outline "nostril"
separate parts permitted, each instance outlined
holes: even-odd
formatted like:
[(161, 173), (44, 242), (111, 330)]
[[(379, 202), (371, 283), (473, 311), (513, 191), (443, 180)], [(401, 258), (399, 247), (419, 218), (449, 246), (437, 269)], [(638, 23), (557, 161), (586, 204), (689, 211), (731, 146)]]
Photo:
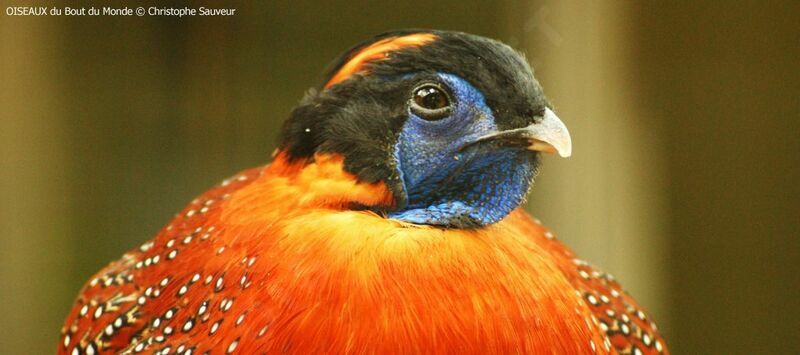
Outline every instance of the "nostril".
[(533, 107), (527, 108), (525, 111), (525, 118), (528, 119), (527, 125), (541, 122), (545, 114), (546, 107), (543, 106), (539, 108)]
[(544, 114), (544, 108), (529, 107), (524, 109), (522, 117), (526, 120), (525, 125), (529, 125), (531, 124), (540, 122)]

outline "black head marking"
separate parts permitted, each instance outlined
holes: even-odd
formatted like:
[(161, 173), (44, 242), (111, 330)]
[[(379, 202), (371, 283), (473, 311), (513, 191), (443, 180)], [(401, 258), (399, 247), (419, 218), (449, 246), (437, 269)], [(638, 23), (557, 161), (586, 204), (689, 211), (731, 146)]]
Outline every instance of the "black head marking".
[[(321, 87), (310, 90), (291, 114), (283, 127), (281, 148), (290, 159), (313, 159), (314, 153), (336, 153), (344, 156), (346, 170), (365, 182), (384, 181), (399, 199), (402, 194), (401, 180), (393, 159), (394, 145), (408, 115), (407, 105), (413, 82), (399, 79), (412, 75), (420, 76), (447, 73), (461, 77), (478, 89), (493, 112), (498, 128), (507, 129), (523, 127), (532, 123), (548, 104), (532, 71), (522, 55), (506, 45), (494, 40), (464, 33), (430, 30), (402, 30), (382, 34), (355, 46), (333, 62)], [(355, 71), (351, 61), (364, 59), (360, 54), (392, 39), (420, 35), (433, 39), (401, 44), (361, 62)], [(406, 201), (397, 201), (401, 207)], [(348, 71), (346, 75), (339, 75), (344, 70)]]

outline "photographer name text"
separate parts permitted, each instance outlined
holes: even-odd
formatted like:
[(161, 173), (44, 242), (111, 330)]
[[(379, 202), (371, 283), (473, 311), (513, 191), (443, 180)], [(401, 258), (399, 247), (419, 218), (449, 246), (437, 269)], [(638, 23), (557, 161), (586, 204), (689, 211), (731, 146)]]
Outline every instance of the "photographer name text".
[(181, 8), (159, 7), (119, 7), (34, 7), (16, 6), (6, 8), (4, 13), (8, 16), (136, 16), (140, 17), (145, 16), (190, 17), (199, 16), (235, 16), (237, 8), (218, 8), (200, 7), (196, 8), (186, 7)]

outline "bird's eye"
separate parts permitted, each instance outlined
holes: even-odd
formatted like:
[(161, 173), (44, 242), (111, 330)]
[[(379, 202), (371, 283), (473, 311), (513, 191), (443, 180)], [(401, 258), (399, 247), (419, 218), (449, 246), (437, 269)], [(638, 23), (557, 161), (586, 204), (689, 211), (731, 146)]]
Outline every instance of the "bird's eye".
[(438, 120), (448, 116), (452, 110), (452, 103), (447, 92), (437, 85), (428, 83), (414, 89), (412, 98), (410, 101), (410, 107), (413, 113), (426, 120)]

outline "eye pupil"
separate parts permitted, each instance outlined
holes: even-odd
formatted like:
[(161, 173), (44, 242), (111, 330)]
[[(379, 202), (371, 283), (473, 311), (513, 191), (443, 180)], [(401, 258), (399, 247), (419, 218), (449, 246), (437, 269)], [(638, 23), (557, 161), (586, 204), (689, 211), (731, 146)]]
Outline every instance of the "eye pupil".
[(449, 116), (452, 113), (453, 109), (450, 95), (439, 84), (425, 83), (414, 89), (409, 104), (410, 111), (419, 117), (425, 120), (432, 121), (439, 120)]
[(449, 104), (446, 94), (436, 87), (429, 86), (418, 89), (414, 95), (414, 99), (417, 105), (426, 109), (434, 110), (439, 109), (446, 108)]

